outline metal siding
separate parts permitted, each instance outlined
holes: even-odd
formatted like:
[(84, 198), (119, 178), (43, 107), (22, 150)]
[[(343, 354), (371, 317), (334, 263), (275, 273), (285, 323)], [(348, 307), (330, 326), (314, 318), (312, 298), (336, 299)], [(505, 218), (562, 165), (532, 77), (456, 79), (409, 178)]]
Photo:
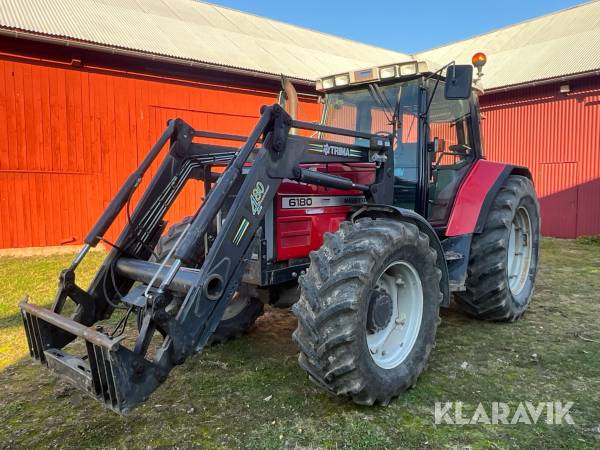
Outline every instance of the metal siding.
[(482, 111), (485, 117), (482, 128), (487, 159), (527, 166), (532, 172), (542, 211), (542, 232), (546, 235), (571, 238), (581, 235), (600, 234), (600, 126), (600, 77), (571, 82), (571, 93), (559, 94), (560, 83), (555, 83), (547, 86), (486, 95), (481, 98)]
[[(137, 75), (33, 62), (0, 56), (0, 220), (0, 248), (43, 246), (80, 242), (122, 183), (162, 132), (168, 118), (181, 117), (196, 128), (233, 133), (248, 133), (258, 118), (260, 105), (274, 103), (277, 92), (250, 91), (230, 86), (220, 87), (193, 82), (150, 79)], [(199, 182), (191, 182), (167, 216), (172, 221), (194, 212), (202, 202), (203, 191)], [(300, 120), (317, 120), (320, 107), (315, 101), (303, 100), (300, 107)], [(120, 227), (126, 222), (123, 213), (116, 222)], [(114, 226), (107, 238), (115, 238)], [(149, 172), (155, 172), (158, 163)]]
[[(0, 172), (0, 248), (54, 245), (80, 241), (136, 163), (140, 160), (162, 130), (168, 117), (182, 116), (196, 127), (227, 132), (248, 132), (258, 115), (260, 105), (274, 101), (276, 93), (203, 85), (199, 83), (152, 80), (138, 76), (38, 63), (0, 57)], [(542, 206), (543, 230), (545, 234), (567, 237), (600, 233), (600, 81), (598, 77), (571, 83), (571, 94), (558, 94), (559, 84), (482, 96), (484, 142), (488, 159), (528, 166), (532, 171)], [(194, 211), (203, 195), (200, 186), (190, 186), (169, 216), (172, 220)], [(304, 102), (300, 111), (303, 120), (318, 120), (319, 104)]]

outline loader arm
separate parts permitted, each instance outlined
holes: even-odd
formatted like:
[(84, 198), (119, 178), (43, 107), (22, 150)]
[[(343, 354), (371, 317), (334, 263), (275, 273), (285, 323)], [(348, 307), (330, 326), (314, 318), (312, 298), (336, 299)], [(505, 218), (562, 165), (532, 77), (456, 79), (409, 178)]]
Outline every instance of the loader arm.
[[(369, 134), (295, 121), (278, 105), (263, 107), (258, 124), (247, 138), (195, 130), (179, 119), (170, 122), (165, 132), (136, 171), (130, 176), (86, 238), (84, 247), (69, 267), (61, 273), (57, 295), (51, 310), (24, 301), (20, 304), (31, 355), (118, 413), (126, 413), (149, 396), (166, 378), (171, 369), (204, 347), (220, 321), (227, 305), (240, 284), (252, 242), (281, 183), (285, 179), (334, 188), (362, 191), (370, 203), (391, 203), (393, 194), (392, 136)], [(75, 270), (89, 249), (102, 240), (105, 232), (128, 203), (139, 182), (168, 140), (170, 144), (168, 153), (121, 234), (86, 292), (75, 284)], [(149, 262), (154, 247), (164, 228), (163, 217), (189, 178), (203, 180), (207, 189), (205, 200), (164, 262)], [(372, 162), (376, 168), (375, 182), (370, 185), (357, 184), (346, 178), (305, 169), (301, 163)], [(94, 325), (112, 315), (119, 307), (139, 316), (139, 332), (132, 348), (127, 347), (119, 333), (111, 334)], [(197, 260), (198, 248), (222, 211), (225, 201), (233, 193), (235, 198), (206, 253), (202, 264), (197, 270), (183, 267)], [(305, 137), (291, 134), (292, 128), (355, 138), (356, 145)], [(242, 148), (195, 143), (194, 138), (224, 139), (243, 142)], [(80, 357), (70, 355), (62, 349), (76, 338), (84, 339), (86, 354)], [(79, 306), (71, 319), (60, 314), (68, 298)], [(152, 338), (158, 332), (164, 340), (151, 359), (148, 354)], [(227, 161), (227, 167), (222, 174), (211, 172), (211, 166)], [(185, 294), (182, 302), (174, 293)]]

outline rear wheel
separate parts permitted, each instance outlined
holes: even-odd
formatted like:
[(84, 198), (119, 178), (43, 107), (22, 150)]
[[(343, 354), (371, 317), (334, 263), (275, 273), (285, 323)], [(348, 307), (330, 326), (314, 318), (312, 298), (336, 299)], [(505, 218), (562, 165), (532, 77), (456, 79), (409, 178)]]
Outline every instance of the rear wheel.
[[(241, 290), (236, 292), (230, 301), (218, 326), (208, 342), (212, 344), (221, 343), (234, 338), (240, 337), (253, 326), (256, 320), (263, 312), (263, 303), (258, 299)], [(167, 233), (160, 238), (155, 250), (155, 260), (161, 262), (166, 258), (185, 228), (191, 221), (193, 217), (187, 217), (180, 222), (173, 224), (169, 229)], [(204, 256), (204, 245), (199, 245), (194, 254), (197, 255), (197, 262), (196, 267), (201, 266)]]
[(298, 325), (293, 337), (300, 350), (299, 363), (317, 384), (338, 395), (348, 396), (358, 404), (386, 404), (393, 398), (415, 384), (427, 361), (435, 340), (442, 294), (440, 290), (441, 272), (436, 265), (437, 254), (429, 242), (429, 238), (414, 225), (391, 219), (362, 218), (355, 223), (343, 222), (338, 232), (325, 234), (323, 247), (310, 254), (311, 266), (300, 279), (301, 297), (292, 309), (298, 320)]
[(533, 294), (538, 265), (540, 227), (539, 206), (532, 182), (527, 177), (512, 175), (506, 181), (494, 200), (482, 233), (473, 237), (466, 284), (466, 291), (455, 295), (457, 302), (467, 314), (480, 319), (499, 321), (515, 321), (528, 309)]

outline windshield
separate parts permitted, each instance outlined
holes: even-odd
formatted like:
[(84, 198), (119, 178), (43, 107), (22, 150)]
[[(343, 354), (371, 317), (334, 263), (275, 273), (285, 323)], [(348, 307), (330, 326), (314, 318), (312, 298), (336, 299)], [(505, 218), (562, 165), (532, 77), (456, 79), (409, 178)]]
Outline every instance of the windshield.
[[(324, 125), (370, 133), (393, 133), (392, 117), (397, 104), (398, 120), (396, 134), (394, 153), (395, 176), (410, 180), (416, 180), (417, 174), (418, 102), (418, 94), (419, 80), (413, 80), (404, 82), (381, 86), (377, 89), (363, 85), (356, 89), (327, 94), (322, 121)], [(351, 144), (368, 145), (367, 141), (363, 139), (326, 134), (323, 138)]]
[[(373, 133), (383, 132), (392, 134), (393, 128), (391, 121), (396, 104), (399, 100), (399, 118), (404, 127), (412, 125), (415, 130), (417, 125), (410, 123), (417, 118), (418, 80), (371, 88), (366, 84), (356, 89), (327, 94), (322, 123), (329, 126), (354, 130), (362, 132)], [(353, 141), (353, 137), (345, 139)]]

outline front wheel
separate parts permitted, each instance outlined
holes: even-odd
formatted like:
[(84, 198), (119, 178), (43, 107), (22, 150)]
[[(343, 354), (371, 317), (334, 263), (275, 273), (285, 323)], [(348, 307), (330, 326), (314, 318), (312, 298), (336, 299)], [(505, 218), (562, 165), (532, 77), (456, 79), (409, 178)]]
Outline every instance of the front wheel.
[(440, 288), (441, 272), (436, 264), (437, 253), (431, 245), (428, 237), (413, 224), (391, 219), (362, 218), (355, 223), (343, 222), (338, 232), (325, 234), (323, 247), (310, 255), (311, 263), (305, 275), (300, 278), (301, 297), (292, 309), (298, 320), (298, 326), (293, 336), (300, 350), (299, 363), (316, 383), (337, 395), (348, 396), (355, 402), (361, 404), (386, 404), (393, 398), (415, 384), (418, 376), (423, 371), (435, 341), (442, 295)]

